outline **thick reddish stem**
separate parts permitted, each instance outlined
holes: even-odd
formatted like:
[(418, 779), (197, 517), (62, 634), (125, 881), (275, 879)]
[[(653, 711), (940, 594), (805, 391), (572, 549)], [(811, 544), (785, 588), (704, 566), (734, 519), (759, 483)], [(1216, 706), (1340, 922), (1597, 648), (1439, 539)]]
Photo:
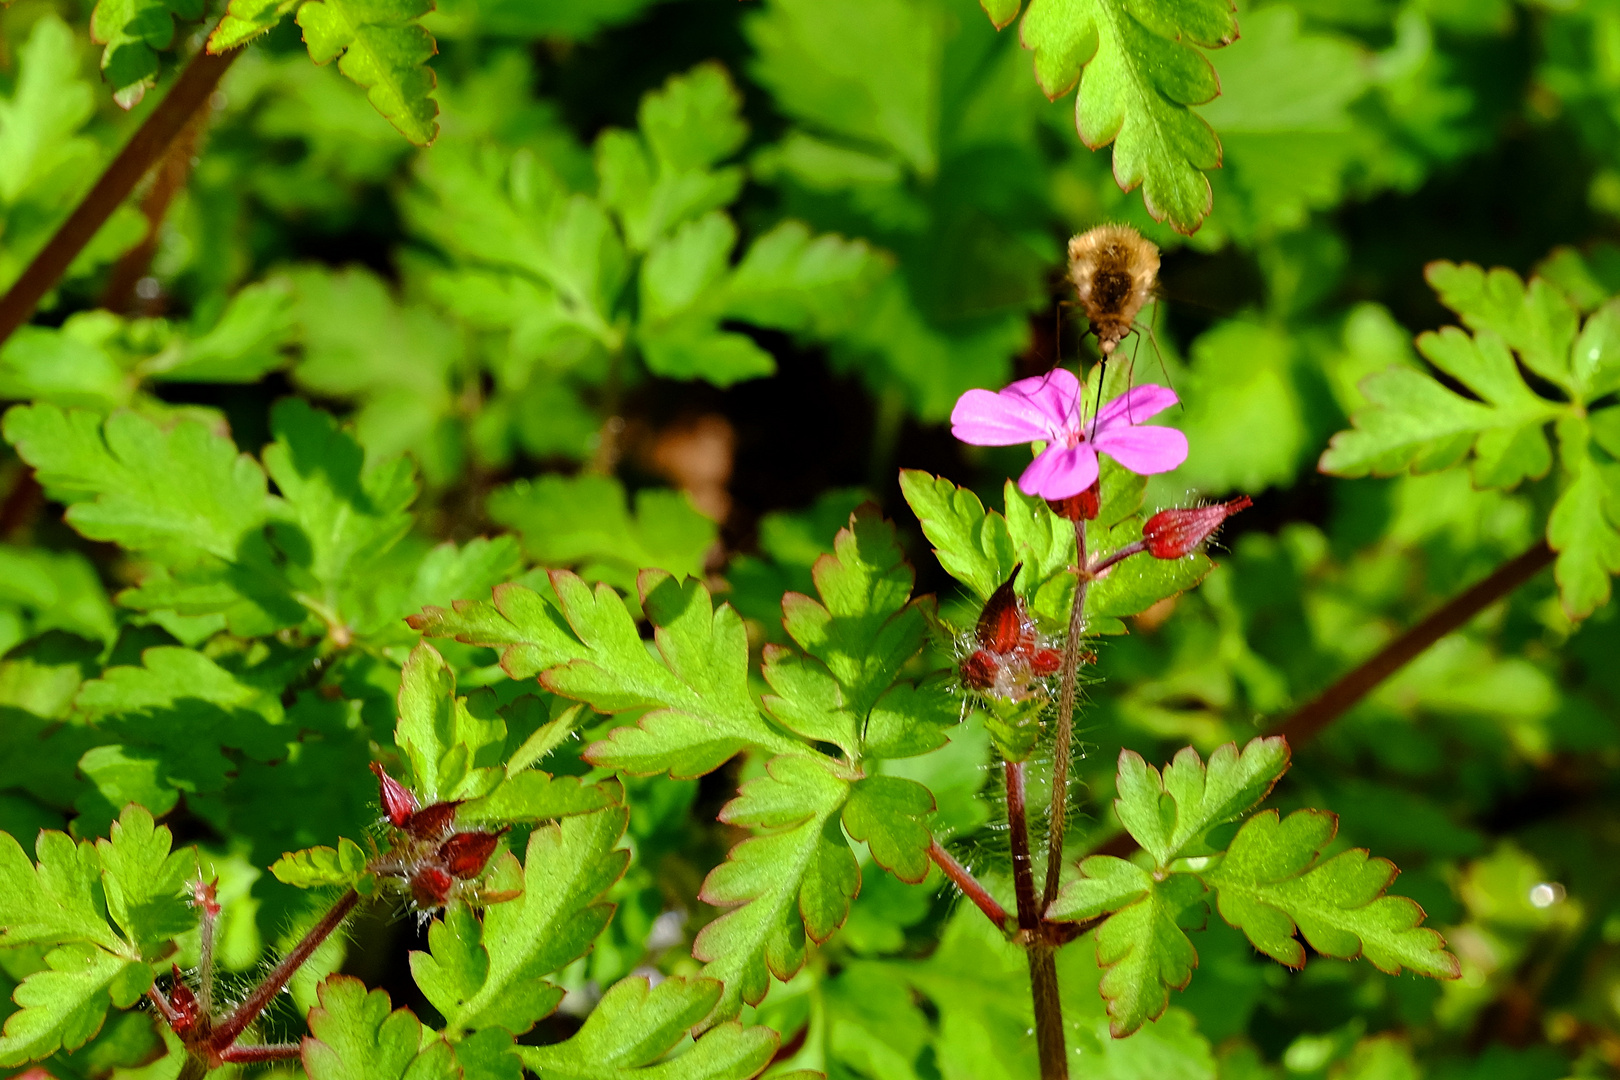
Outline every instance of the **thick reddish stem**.
[(971, 873), (935, 840), (930, 844), (929, 855), (945, 874), (999, 929), (1006, 930), (1008, 923), (1008, 913)]
[(1421, 621), (1288, 717), (1273, 733), (1284, 735), (1290, 746), (1296, 749), (1320, 732), (1384, 681), (1443, 637), (1467, 624), (1473, 617), (1526, 582), (1554, 561), (1555, 554), (1544, 539), (1521, 555), (1509, 561)]
[(209, 1042), (215, 1053), (223, 1055), (247, 1026), (252, 1023), (319, 946), (343, 921), (359, 901), (359, 895), (352, 889), (346, 892), (323, 917), (221, 1024), (213, 1028)]
[(1028, 952), (1037, 1043), (1042, 1080), (1067, 1080), (1068, 1075), (1061, 1006), (1052, 949), (1043, 940), (1041, 910), (1034, 887), (1026, 807), (1026, 763), (1008, 761), (1004, 765), (1010, 838), (1020, 936)]
[(189, 61), (172, 88), (5, 295), (0, 298), (0, 343), (28, 320), (42, 298), (55, 287), (72, 262), (141, 179), (164, 154), (195, 113), (207, 103), (220, 79), (243, 49), (235, 49), (218, 56), (201, 50)]

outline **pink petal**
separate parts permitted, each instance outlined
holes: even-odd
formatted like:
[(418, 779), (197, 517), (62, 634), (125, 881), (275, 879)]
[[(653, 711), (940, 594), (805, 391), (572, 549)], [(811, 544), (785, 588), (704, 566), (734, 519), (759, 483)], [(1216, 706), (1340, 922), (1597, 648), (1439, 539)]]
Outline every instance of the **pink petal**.
[(1165, 387), (1152, 384), (1144, 384), (1135, 387), (1104, 405), (1099, 413), (1095, 426), (1096, 436), (1100, 436), (1111, 427), (1138, 424), (1177, 403), (1179, 399), (1173, 391)]
[(1148, 475), (1171, 471), (1184, 462), (1188, 455), (1188, 443), (1185, 435), (1179, 430), (1167, 427), (1143, 426), (1139, 427), (1117, 427), (1112, 430), (1100, 431), (1092, 445), (1097, 452), (1106, 454), (1134, 473)]
[(1039, 408), (1025, 399), (1015, 398), (981, 389), (966, 391), (959, 399), (952, 412), (952, 434), (961, 441), (974, 445), (1003, 446), (1032, 442), (1051, 438), (1050, 422)]
[(1083, 444), (1072, 448), (1059, 445), (1049, 447), (1036, 457), (1019, 479), (1019, 487), (1027, 495), (1056, 500), (1075, 496), (1090, 487), (1098, 478), (1099, 466), (1096, 454), (1090, 446)]
[(1047, 375), (1018, 380), (997, 393), (979, 389), (967, 391), (959, 399), (952, 413), (952, 434), (962, 441), (975, 445), (999, 446), (1056, 439), (1073, 422), (1080, 385), (1074, 374), (1063, 369), (1057, 369)]

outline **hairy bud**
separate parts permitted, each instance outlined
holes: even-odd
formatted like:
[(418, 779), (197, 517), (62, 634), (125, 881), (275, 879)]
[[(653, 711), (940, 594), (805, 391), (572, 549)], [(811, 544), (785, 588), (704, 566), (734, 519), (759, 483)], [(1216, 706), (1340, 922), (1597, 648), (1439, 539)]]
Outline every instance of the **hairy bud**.
[(1013, 585), (1021, 568), (1019, 564), (1005, 583), (997, 589), (986, 604), (974, 632), (976, 648), (960, 665), (960, 675), (966, 685), (988, 695), (1018, 700), (1030, 696), (1034, 679), (1055, 674), (1061, 666), (1062, 657), (1059, 651), (1041, 646), (1035, 627)]
[(1198, 507), (1165, 510), (1153, 515), (1143, 527), (1143, 541), (1147, 551), (1158, 559), (1178, 559), (1195, 550), (1212, 536), (1229, 516), (1250, 506), (1252, 501), (1245, 495), (1227, 502)]

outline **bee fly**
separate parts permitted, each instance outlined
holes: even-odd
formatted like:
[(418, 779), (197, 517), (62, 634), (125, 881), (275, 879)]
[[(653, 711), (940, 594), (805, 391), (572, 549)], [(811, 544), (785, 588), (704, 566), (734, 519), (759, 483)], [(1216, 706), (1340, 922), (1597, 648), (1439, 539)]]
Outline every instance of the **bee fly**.
[(1102, 225), (1071, 238), (1068, 248), (1071, 280), (1077, 290), (1079, 302), (1097, 339), (1105, 363), (1134, 325), (1135, 318), (1152, 294), (1160, 264), (1159, 249), (1127, 225)]
[[(1090, 333), (1096, 336), (1104, 366), (1124, 338), (1133, 331), (1137, 316), (1154, 292), (1161, 258), (1158, 248), (1128, 225), (1106, 224), (1072, 237), (1068, 246), (1070, 280), (1077, 291), (1078, 301), (1088, 320)], [(1103, 387), (1099, 379), (1098, 407)]]

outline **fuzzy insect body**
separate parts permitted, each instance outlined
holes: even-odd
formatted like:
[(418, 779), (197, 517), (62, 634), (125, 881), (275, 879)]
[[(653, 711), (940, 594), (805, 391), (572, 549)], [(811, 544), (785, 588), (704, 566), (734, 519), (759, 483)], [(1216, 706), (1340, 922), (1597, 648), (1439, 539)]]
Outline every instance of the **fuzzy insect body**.
[(1139, 312), (1151, 297), (1160, 265), (1159, 249), (1127, 225), (1101, 225), (1070, 239), (1069, 246), (1070, 278), (1076, 289), (1080, 304), (1098, 341), (1101, 353), (1106, 360), (1130, 331)]

